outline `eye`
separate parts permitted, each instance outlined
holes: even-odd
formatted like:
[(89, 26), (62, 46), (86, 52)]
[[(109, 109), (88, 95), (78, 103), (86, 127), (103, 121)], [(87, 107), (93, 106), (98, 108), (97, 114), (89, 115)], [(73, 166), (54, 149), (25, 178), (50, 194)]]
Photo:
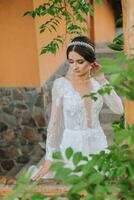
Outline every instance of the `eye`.
[(68, 63), (73, 64), (74, 62), (72, 60), (68, 60)]
[(78, 60), (78, 62), (77, 60), (78, 64), (82, 64), (86, 61), (82, 60)]

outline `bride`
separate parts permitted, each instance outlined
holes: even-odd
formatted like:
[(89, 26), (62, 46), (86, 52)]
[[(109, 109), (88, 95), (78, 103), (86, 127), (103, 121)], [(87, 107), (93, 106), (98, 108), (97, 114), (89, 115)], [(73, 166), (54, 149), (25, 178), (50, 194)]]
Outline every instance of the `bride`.
[[(74, 152), (81, 151), (84, 155), (88, 155), (98, 153), (102, 150), (106, 149), (108, 145), (107, 140), (99, 121), (99, 114), (102, 108), (104, 102), (114, 113), (119, 114), (123, 114), (123, 106), (120, 98), (117, 94), (113, 88), (110, 94), (98, 95), (96, 102), (90, 98), (82, 98), (83, 95), (95, 92), (109, 82), (102, 73), (98, 75), (94, 78), (90, 76), (98, 65), (95, 62), (95, 49), (93, 44), (86, 36), (80, 36), (73, 39), (69, 45), (66, 53), (69, 64), (69, 74), (65, 77), (61, 77), (55, 80), (53, 84), (52, 93), (52, 106), (50, 119), (47, 130), (46, 153), (44, 163), (39, 169), (37, 169), (32, 178), (33, 180), (37, 180), (41, 178), (52, 178), (53, 176), (52, 172), (49, 169), (53, 161), (52, 154), (55, 150), (61, 151), (64, 158), (65, 156), (65, 151), (67, 147), (73, 147)], [(68, 161), (67, 166), (71, 168), (73, 164)]]

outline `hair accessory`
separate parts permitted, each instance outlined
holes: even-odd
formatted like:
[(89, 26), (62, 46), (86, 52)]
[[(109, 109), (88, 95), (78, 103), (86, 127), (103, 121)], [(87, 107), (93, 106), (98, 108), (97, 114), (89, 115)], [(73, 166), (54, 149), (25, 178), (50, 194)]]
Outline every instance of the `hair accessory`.
[(89, 44), (85, 42), (77, 41), (73, 41), (75, 42), (71, 42), (68, 46), (77, 45), (84, 46), (89, 48), (92, 49), (93, 53), (94, 52), (94, 48)]

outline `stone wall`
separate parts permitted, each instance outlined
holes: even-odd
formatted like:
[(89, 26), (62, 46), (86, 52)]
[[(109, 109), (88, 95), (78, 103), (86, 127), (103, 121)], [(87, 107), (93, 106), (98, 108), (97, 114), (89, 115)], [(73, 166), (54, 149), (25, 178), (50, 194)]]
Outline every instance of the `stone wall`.
[(32, 155), (34, 155), (34, 159), (36, 159), (36, 156), (43, 155), (43, 151), (38, 143), (44, 139), (44, 134), (46, 125), (44, 115), (43, 93), (41, 88), (1, 88), (0, 91), (0, 154), (1, 172), (7, 171), (12, 169), (17, 163), (27, 163), (31, 159), (33, 159)]
[(65, 75), (66, 71), (67, 71), (67, 67), (66, 63), (60, 66), (59, 68), (54, 74), (42, 87), (29, 87), (19, 88), (0, 88), (0, 175), (7, 174), (5, 173), (9, 171), (15, 166), (21, 164), (25, 164), (31, 160), (38, 161), (45, 153), (45, 145), (47, 130), (47, 125), (49, 120), (51, 109), (51, 91), (54, 80), (59, 77)]

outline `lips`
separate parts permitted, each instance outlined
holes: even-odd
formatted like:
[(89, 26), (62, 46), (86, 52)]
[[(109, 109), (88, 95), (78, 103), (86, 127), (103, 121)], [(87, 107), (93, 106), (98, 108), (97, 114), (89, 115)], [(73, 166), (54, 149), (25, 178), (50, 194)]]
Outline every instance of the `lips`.
[(80, 72), (80, 70), (74, 70), (74, 72)]

